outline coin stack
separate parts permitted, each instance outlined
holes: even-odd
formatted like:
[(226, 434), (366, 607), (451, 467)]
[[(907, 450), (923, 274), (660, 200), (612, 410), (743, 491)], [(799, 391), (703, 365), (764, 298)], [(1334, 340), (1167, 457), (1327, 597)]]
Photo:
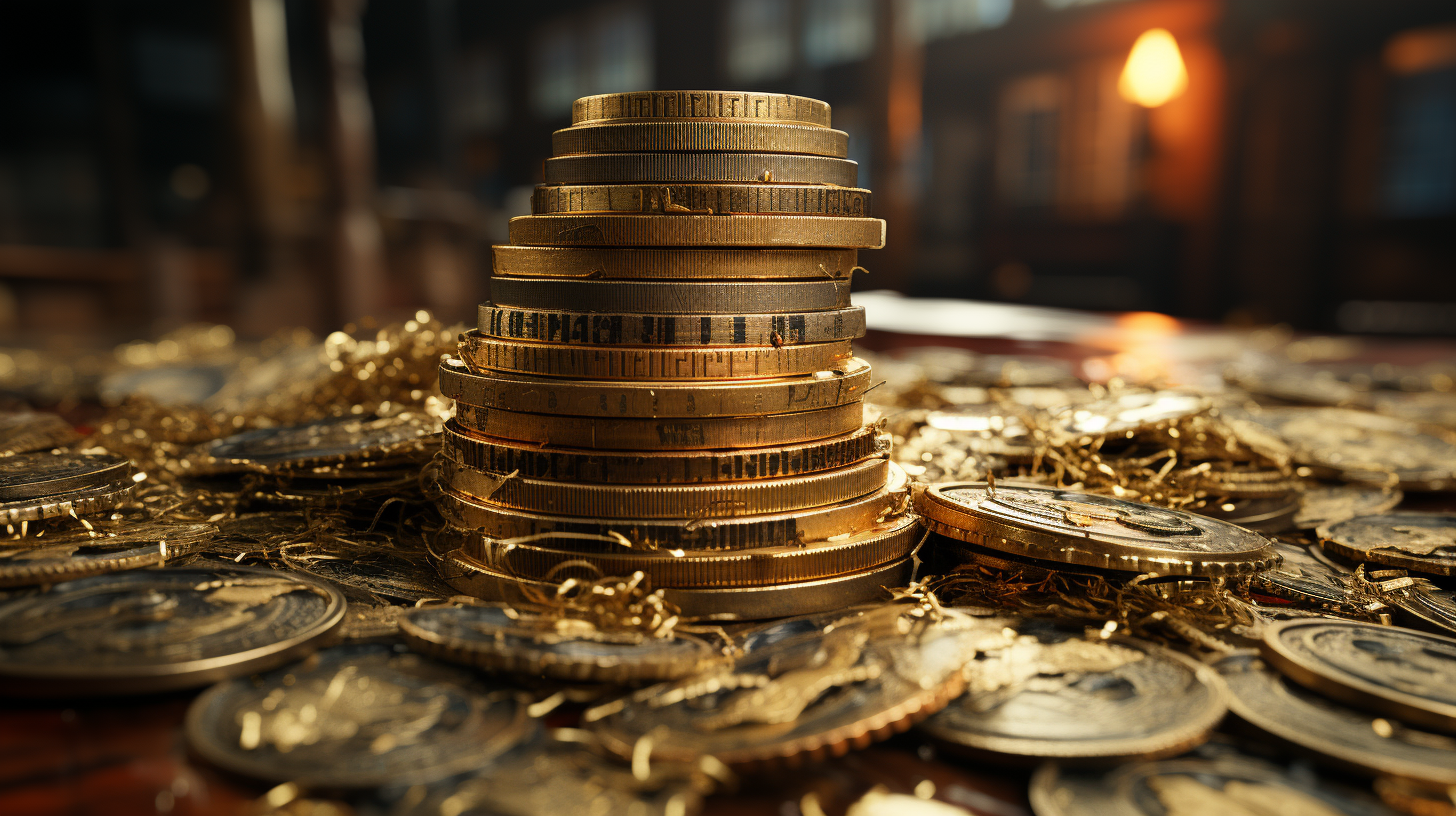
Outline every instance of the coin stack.
[(495, 247), (491, 302), (481, 306), (478, 329), (461, 338), (458, 357), (441, 363), (441, 391), (457, 401), (440, 457), (441, 508), (451, 525), (441, 573), (459, 589), (487, 598), (513, 600), (524, 588), (638, 573), (687, 614), (763, 618), (836, 608), (872, 597), (907, 577), (917, 537), (901, 471), (888, 461), (882, 433), (865, 423), (862, 402), (872, 372), (849, 348), (864, 329), (863, 309), (849, 305), (849, 285), (859, 249), (883, 246), (884, 222), (869, 217), (870, 191), (856, 188), (857, 164), (846, 159), (847, 134), (830, 128), (830, 106), (816, 100), (771, 94), (673, 91), (601, 95), (576, 100), (571, 127), (558, 131), (529, 215), (511, 220), (509, 245)]

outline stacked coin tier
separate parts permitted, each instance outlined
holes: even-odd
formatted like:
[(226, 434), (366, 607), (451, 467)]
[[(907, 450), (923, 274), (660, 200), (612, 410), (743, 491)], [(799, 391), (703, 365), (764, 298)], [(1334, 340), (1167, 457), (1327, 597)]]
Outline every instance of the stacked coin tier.
[(862, 401), (872, 374), (849, 346), (865, 329), (863, 310), (850, 304), (849, 286), (859, 250), (883, 246), (884, 222), (870, 217), (871, 193), (856, 187), (857, 167), (846, 158), (848, 135), (830, 128), (828, 105), (798, 96), (678, 91), (603, 95), (577, 101), (572, 126), (555, 133), (545, 180), (533, 196), (533, 214), (511, 220), (509, 245), (496, 247), (490, 302), (480, 306), (478, 328), (461, 338), (458, 357), (441, 362), (440, 388), (457, 406), (446, 428), (438, 471), (446, 520), (441, 573), (460, 590), (504, 601), (569, 578), (592, 579), (641, 573), (687, 614), (756, 618), (820, 611), (871, 599), (907, 576), (919, 536), (902, 470), (887, 460), (888, 441), (865, 420)]

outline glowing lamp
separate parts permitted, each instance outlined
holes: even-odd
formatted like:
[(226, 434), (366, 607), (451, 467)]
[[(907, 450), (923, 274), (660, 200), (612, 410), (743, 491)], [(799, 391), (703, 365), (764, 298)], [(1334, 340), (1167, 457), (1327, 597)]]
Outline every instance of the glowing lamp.
[(1135, 41), (1118, 82), (1119, 93), (1126, 100), (1148, 108), (1158, 107), (1182, 94), (1186, 88), (1188, 80), (1186, 68), (1176, 41), (1168, 30), (1157, 28), (1145, 32)]

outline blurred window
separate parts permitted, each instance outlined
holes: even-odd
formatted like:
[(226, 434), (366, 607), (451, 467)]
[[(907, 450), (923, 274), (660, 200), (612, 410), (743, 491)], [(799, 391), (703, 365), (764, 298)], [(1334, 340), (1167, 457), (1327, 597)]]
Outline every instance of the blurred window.
[(578, 46), (572, 29), (568, 25), (554, 24), (538, 34), (534, 50), (536, 63), (531, 93), (533, 107), (541, 116), (555, 116), (569, 110), (572, 103), (578, 96)]
[(874, 0), (809, 0), (805, 9), (804, 50), (805, 60), (810, 67), (819, 68), (862, 59), (868, 56), (874, 45), (873, 19), (874, 15)]
[(1407, 31), (1391, 39), (1385, 50), (1385, 62), (1393, 75), (1387, 119), (1381, 198), (1386, 214), (1396, 217), (1428, 217), (1456, 213), (1456, 26)]
[(646, 89), (652, 85), (654, 47), (651, 22), (645, 10), (640, 5), (632, 4), (607, 9), (594, 18), (588, 29), (590, 38), (585, 51), (593, 58), (585, 82), (584, 95), (619, 92)]
[(731, 80), (737, 82), (751, 82), (783, 76), (792, 68), (793, 52), (791, 5), (780, 0), (732, 0), (728, 6), (727, 19), (727, 73)]
[(508, 113), (505, 91), (505, 71), (500, 54), (493, 51), (478, 51), (463, 57), (460, 67), (458, 90), (458, 113), (460, 126), (467, 132), (479, 133), (496, 130), (505, 123)]
[(999, 27), (1007, 21), (1013, 8), (1013, 0), (907, 0), (897, 6), (904, 15), (903, 28), (910, 36), (920, 41), (927, 41), (975, 31)]
[(1047, 207), (1056, 203), (1062, 110), (1066, 93), (1064, 80), (1057, 74), (1041, 74), (1011, 81), (1002, 91), (999, 114), (996, 174), (1003, 199), (1013, 207)]

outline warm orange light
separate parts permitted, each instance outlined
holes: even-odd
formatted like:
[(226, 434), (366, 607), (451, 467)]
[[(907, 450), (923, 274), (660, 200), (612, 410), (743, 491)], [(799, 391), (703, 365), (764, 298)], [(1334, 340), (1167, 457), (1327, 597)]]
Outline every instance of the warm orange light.
[(1150, 108), (1157, 107), (1181, 95), (1186, 88), (1188, 80), (1186, 68), (1176, 41), (1168, 30), (1159, 28), (1145, 31), (1134, 44), (1118, 83), (1118, 91), (1125, 100)]

